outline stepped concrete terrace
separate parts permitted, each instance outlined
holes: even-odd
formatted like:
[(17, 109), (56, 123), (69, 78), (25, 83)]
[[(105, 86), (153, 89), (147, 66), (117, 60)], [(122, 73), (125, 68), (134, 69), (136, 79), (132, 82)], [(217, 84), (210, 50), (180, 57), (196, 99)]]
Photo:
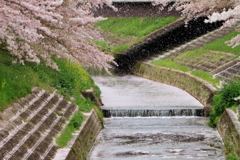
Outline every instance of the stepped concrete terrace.
[[(55, 142), (55, 138), (60, 135), (61, 131), (63, 131), (73, 115), (79, 108), (78, 106), (67, 101), (54, 93), (49, 93), (39, 88), (33, 88), (32, 93), (22, 98), (12, 105), (1, 114), (0, 129), (0, 159), (3, 160), (48, 160), (52, 159), (59, 148)], [(65, 157), (69, 154), (65, 153)]]
[(215, 73), (214, 76), (224, 81), (225, 82), (227, 82), (235, 78), (239, 79), (240, 77), (240, 58), (238, 58), (234, 59), (234, 60), (219, 67), (218, 70), (213, 71), (212, 73)]
[(207, 44), (212, 42), (218, 39), (222, 38), (232, 32), (235, 31), (236, 27), (240, 25), (240, 23), (237, 24), (231, 27), (226, 27), (222, 29), (220, 28), (207, 33), (188, 42), (182, 45), (180, 45), (176, 47), (169, 51), (167, 51), (160, 55), (153, 56), (146, 60), (146, 62), (149, 62), (162, 59), (171, 58), (175, 57), (184, 52), (191, 50), (199, 49)]
[(148, 58), (150, 59), (145, 60), (146, 63), (150, 63), (157, 60), (170, 58), (171, 59), (172, 59), (181, 65), (184, 65), (189, 67), (194, 70), (196, 69), (199, 70), (203, 70), (212, 73), (216, 77), (220, 79), (225, 82), (227, 82), (232, 79), (235, 78), (240, 78), (240, 58), (233, 54), (224, 52), (216, 51), (211, 51), (214, 52), (224, 54), (225, 56), (220, 58), (219, 60), (215, 60), (210, 58), (207, 54), (200, 58), (186, 59), (175, 59), (178, 55), (187, 51), (194, 50), (198, 49), (205, 46), (207, 44), (224, 37), (225, 36), (234, 31), (235, 31), (236, 27), (240, 26), (240, 22), (239, 22), (235, 25), (230, 27), (226, 27), (222, 29), (217, 29), (197, 38), (186, 43), (182, 45), (176, 47), (169, 51), (167, 51), (161, 54), (162, 55), (158, 55)]
[(131, 73), (133, 68), (138, 61), (151, 61), (157, 59), (161, 59), (163, 54), (166, 58), (166, 56), (173, 55), (172, 49), (176, 52), (174, 48), (185, 44), (196, 38), (209, 33), (215, 30), (221, 26), (223, 22), (217, 22), (210, 24), (204, 23), (204, 17), (200, 17), (196, 20), (190, 20), (186, 27), (183, 17), (165, 26), (150, 34), (143, 38), (143, 41), (137, 44), (133, 45), (128, 49), (122, 53), (115, 56), (115, 60), (119, 66), (115, 66), (116, 73)]

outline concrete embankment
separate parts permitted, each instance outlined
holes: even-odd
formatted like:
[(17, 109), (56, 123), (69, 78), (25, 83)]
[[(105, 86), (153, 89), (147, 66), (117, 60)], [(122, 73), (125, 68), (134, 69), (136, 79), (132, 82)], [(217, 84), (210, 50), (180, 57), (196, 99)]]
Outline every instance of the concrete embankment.
[[(205, 107), (205, 113), (207, 116), (210, 112), (212, 103), (212, 97), (216, 94), (217, 90), (207, 83), (202, 80), (187, 73), (167, 68), (156, 66), (150, 64), (144, 63), (138, 63), (134, 69), (134, 74), (142, 77), (146, 78), (163, 83), (169, 84), (175, 86), (184, 90), (189, 93), (202, 103)], [(240, 122), (239, 122), (236, 114), (230, 109), (226, 109), (222, 115), (217, 126), (217, 129), (223, 140), (226, 147), (232, 148), (234, 154), (238, 157), (240, 157)]]
[(213, 95), (218, 91), (215, 88), (206, 82), (198, 78), (193, 76), (188, 73), (176, 70), (163, 67), (155, 66), (150, 64), (144, 63), (137, 63), (139, 64), (135, 65), (134, 72), (135, 75), (163, 83), (175, 86), (186, 91), (194, 97), (205, 106), (205, 115), (209, 115), (210, 111), (210, 107), (212, 104), (212, 99)]
[(82, 125), (80, 130), (79, 131), (74, 133), (74, 137), (72, 140), (73, 143), (69, 143), (71, 144), (65, 148), (58, 149), (58, 150), (54, 158), (54, 160), (81, 160), (86, 159), (87, 156), (95, 141), (96, 136), (97, 136), (102, 128), (102, 124), (99, 119), (98, 116), (94, 110), (93, 110), (87, 115), (88, 117)]
[[(0, 114), (0, 159), (5, 160), (17, 160), (15, 159), (32, 160), (36, 159), (39, 160), (48, 160), (52, 159), (56, 156), (58, 160), (73, 159), (85, 159), (95, 140), (95, 139), (102, 127), (102, 123), (93, 109), (89, 114), (84, 114), (86, 118), (80, 130), (73, 133), (74, 137), (70, 142), (67, 147), (61, 148), (56, 144), (55, 140), (67, 126), (73, 116), (81, 107), (78, 106), (64, 99), (65, 98), (54, 93), (49, 93), (39, 88), (34, 88), (32, 93), (20, 99), (10, 106), (4, 112)], [(60, 159), (55, 153), (62, 153)]]
[(217, 126), (218, 131), (222, 138), (225, 144), (225, 145), (233, 150), (232, 152), (238, 157), (240, 157), (240, 123), (238, 120), (237, 116), (232, 110), (228, 109), (226, 109), (222, 115)]

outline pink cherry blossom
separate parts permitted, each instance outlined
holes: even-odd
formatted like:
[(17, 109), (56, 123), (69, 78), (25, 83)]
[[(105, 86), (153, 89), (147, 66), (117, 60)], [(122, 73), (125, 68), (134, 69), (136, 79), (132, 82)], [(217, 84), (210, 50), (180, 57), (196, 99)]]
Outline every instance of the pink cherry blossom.
[(91, 23), (105, 19), (101, 17), (94, 18), (90, 11), (90, 8), (95, 7), (100, 7), (106, 4), (114, 8), (111, 4), (111, 0), (91, 0), (79, 2), (74, 0), (49, 0), (45, 1), (39, 0), (0, 0), (0, 43), (6, 44), (6, 49), (8, 49), (12, 55), (16, 56), (16, 62), (24, 63), (24, 61), (31, 61), (39, 63), (41, 59), (45, 60), (46, 64), (56, 69), (58, 69), (55, 63), (51, 60), (51, 56), (55, 55), (60, 58), (65, 58), (71, 56), (78, 60), (83, 66), (93, 66), (98, 68), (102, 68), (106, 70), (110, 67), (109, 63), (114, 63), (112, 56), (104, 54), (98, 50), (96, 45), (93, 43), (93, 39), (101, 39), (100, 35), (91, 25)]
[[(169, 9), (175, 9), (182, 12), (182, 17), (186, 17), (186, 23), (190, 20), (200, 17), (208, 17), (205, 21), (206, 23), (210, 23), (218, 21), (225, 21), (225, 22), (222, 27), (232, 26), (238, 22), (240, 17), (240, 0), (173, 0), (175, 1), (169, 0), (157, 0), (152, 4), (155, 5), (159, 5), (161, 9), (173, 2), (174, 2), (171, 8)], [(240, 36), (238, 36), (227, 42), (229, 46), (230, 45), (234, 47), (238, 45), (240, 45)], [(236, 29), (239, 31), (239, 28)]]

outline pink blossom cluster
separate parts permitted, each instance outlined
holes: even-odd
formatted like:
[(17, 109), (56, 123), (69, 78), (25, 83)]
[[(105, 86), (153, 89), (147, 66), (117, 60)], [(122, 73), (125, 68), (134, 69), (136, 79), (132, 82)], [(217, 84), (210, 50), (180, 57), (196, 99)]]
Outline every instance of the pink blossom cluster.
[(24, 63), (24, 61), (31, 61), (39, 63), (41, 59), (45, 60), (48, 65), (56, 69), (58, 69), (56, 64), (51, 60), (51, 56), (55, 55), (60, 58), (64, 58), (70, 56), (72, 56), (78, 60), (83, 66), (91, 66), (102, 69), (108, 70), (110, 67), (109, 63), (114, 62), (112, 56), (104, 54), (98, 50), (96, 45), (91, 41), (94, 39), (101, 39), (100, 34), (92, 27), (91, 23), (105, 19), (100, 17), (96, 18), (91, 14), (90, 9), (93, 7), (100, 7), (106, 4), (112, 7), (110, 0), (90, 0), (86, 1), (84, 0), (80, 1), (72, 0), (49, 0), (45, 1), (41, 0), (0, 0), (0, 43), (8, 49), (12, 55), (16, 56), (16, 62)]
[[(161, 9), (168, 5), (168, 4), (173, 3), (173, 5), (169, 8), (170, 10), (174, 8), (182, 13), (182, 17), (186, 17), (186, 23), (190, 20), (200, 17), (205, 16), (209, 18), (204, 21), (207, 23), (215, 22), (224, 20), (225, 22), (222, 27), (225, 27), (230, 26), (235, 24), (239, 21), (240, 15), (240, 0), (157, 0), (152, 4), (155, 5), (159, 5)], [(240, 45), (240, 35), (236, 36), (238, 37), (235, 37), (226, 43), (229, 45), (234, 47)], [(238, 27), (236, 31), (240, 31)]]

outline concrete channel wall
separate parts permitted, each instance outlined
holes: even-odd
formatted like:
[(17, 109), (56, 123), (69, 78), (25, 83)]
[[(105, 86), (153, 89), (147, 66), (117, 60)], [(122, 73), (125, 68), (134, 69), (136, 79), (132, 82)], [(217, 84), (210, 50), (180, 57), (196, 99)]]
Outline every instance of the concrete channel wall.
[[(187, 73), (167, 68), (155, 66), (150, 64), (139, 62), (134, 69), (134, 73), (135, 75), (150, 79), (156, 81), (167, 84), (175, 86), (188, 92), (198, 100), (205, 106), (205, 114), (208, 115), (211, 109), (211, 105), (213, 95), (216, 94), (217, 90), (207, 83), (202, 80)], [(236, 114), (230, 109), (226, 109), (222, 115), (217, 126), (217, 129), (223, 140), (226, 146), (230, 147), (233, 151), (237, 157), (240, 157), (240, 123)]]
[[(57, 95), (48, 93), (40, 88), (34, 88), (32, 94), (24, 97), (8, 108), (5, 112), (1, 113), (0, 140), (0, 158), (4, 160), (11, 160), (22, 159), (31, 160), (35, 159), (52, 160), (81, 160), (85, 159), (94, 143), (96, 138), (103, 126), (96, 112), (93, 110), (89, 113), (85, 113), (86, 119), (81, 126), (80, 130), (73, 133), (73, 138), (70, 142), (67, 147), (59, 148), (54, 141), (56, 136), (59, 135), (69, 121), (68, 120), (79, 107)], [(142, 63), (140, 63), (135, 68), (135, 74), (149, 79), (172, 85), (192, 93), (202, 104), (210, 105), (211, 99), (216, 90), (207, 84), (186, 73)], [(218, 130), (226, 144), (231, 142), (240, 158), (240, 124), (237, 119), (235, 114), (231, 110), (227, 109), (222, 116), (218, 125)]]
[(56, 155), (55, 156), (54, 160), (82, 160), (86, 159), (87, 156), (93, 145), (95, 141), (96, 136), (98, 135), (102, 128), (102, 124), (98, 117), (98, 116), (94, 110), (92, 110), (85, 122), (82, 125), (80, 130), (75, 138), (74, 137), (73, 144), (70, 146), (69, 146), (66, 148), (59, 149)]
[[(93, 144), (95, 139), (102, 127), (102, 123), (93, 109), (90, 113), (84, 113), (86, 120), (81, 126), (80, 130), (73, 133), (73, 139), (69, 142), (67, 147), (61, 148), (55, 142), (56, 139), (66, 127), (72, 117), (81, 107), (63, 99), (65, 98), (54, 93), (49, 93), (39, 88), (34, 88), (32, 93), (18, 100), (13, 104), (7, 108), (4, 112), (0, 113), (0, 160), (15, 160), (19, 159), (28, 160), (49, 160), (53, 159), (62, 160), (66, 160), (85, 159)], [(61, 153), (59, 158), (59, 153)]]
[(230, 109), (226, 109), (222, 115), (217, 126), (218, 131), (221, 136), (222, 137), (225, 144), (225, 146), (226, 146), (230, 147), (237, 156), (238, 157), (240, 157), (240, 122), (239, 122), (236, 114)]
[(205, 115), (208, 116), (210, 112), (210, 108), (212, 104), (212, 99), (213, 95), (218, 91), (215, 88), (206, 82), (185, 72), (157, 66), (145, 63), (139, 62), (135, 67), (133, 70), (133, 73), (138, 76), (142, 77), (156, 81), (174, 86), (184, 90), (190, 94), (194, 97), (201, 103), (205, 106), (204, 111), (205, 109)]

